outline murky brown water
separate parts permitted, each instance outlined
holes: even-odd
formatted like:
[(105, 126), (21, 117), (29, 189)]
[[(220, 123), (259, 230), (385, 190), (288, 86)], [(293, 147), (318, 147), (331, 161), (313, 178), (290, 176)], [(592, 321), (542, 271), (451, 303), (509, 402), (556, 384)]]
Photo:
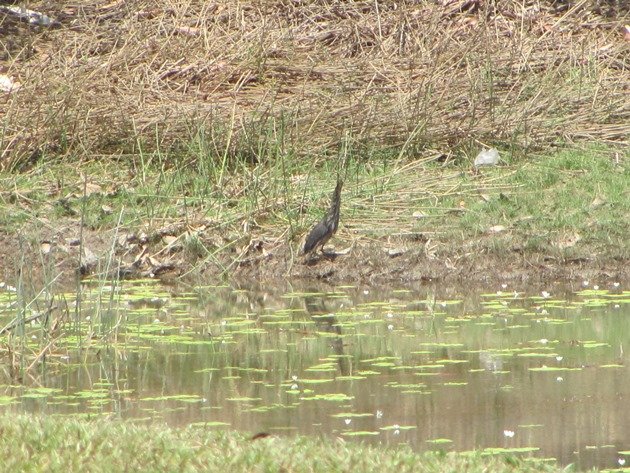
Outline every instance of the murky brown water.
[[(307, 289), (279, 292), (247, 291), (213, 287), (186, 289), (163, 288), (152, 282), (122, 282), (120, 287), (86, 284), (78, 320), (72, 307), (73, 294), (64, 296), (69, 306), (67, 320), (56, 330), (54, 348), (42, 364), (27, 369), (34, 359), (24, 355), (22, 384), (11, 381), (8, 367), (0, 391), (2, 410), (131, 418), (179, 425), (203, 423), (207, 428), (333, 436), (391, 445), (405, 442), (417, 450), (440, 449), (463, 451), (476, 448), (519, 449), (581, 466), (615, 467), (630, 459), (630, 358), (630, 293), (620, 285), (563, 294), (516, 294), (508, 287), (497, 293), (468, 295), (462, 299), (446, 298), (426, 288), (410, 291), (379, 291), (369, 288), (344, 287), (323, 293)], [(24, 337), (14, 336), (7, 343), (28, 345), (23, 352), (39, 353), (50, 341), (38, 324), (28, 328)], [(15, 292), (2, 291), (0, 325), (5, 326), (15, 315)]]

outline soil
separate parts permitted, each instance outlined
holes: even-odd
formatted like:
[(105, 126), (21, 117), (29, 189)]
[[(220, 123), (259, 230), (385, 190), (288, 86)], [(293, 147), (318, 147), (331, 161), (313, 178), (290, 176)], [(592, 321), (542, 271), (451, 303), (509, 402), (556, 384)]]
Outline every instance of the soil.
[[(155, 277), (170, 281), (178, 279), (206, 283), (226, 280), (241, 284), (265, 282), (271, 284), (289, 281), (322, 282), (331, 284), (408, 285), (414, 283), (437, 283), (449, 285), (471, 284), (494, 287), (507, 282), (511, 285), (545, 286), (555, 282), (579, 282), (586, 280), (599, 283), (629, 280), (630, 266), (627, 260), (598, 256), (584, 258), (562, 259), (548, 255), (521, 251), (517, 247), (505, 254), (489, 251), (477, 242), (465, 248), (461, 245), (409, 239), (358, 240), (344, 248), (347, 235), (342, 232), (331, 240), (337, 247), (326, 247), (326, 252), (305, 256), (298, 255), (299, 242), (289, 244), (283, 239), (239, 235), (235, 240), (203, 226), (199, 238), (210, 252), (232, 242), (231, 251), (217, 251), (217, 257), (197, 256), (182, 243), (188, 231), (184, 225), (174, 225), (152, 233), (127, 233), (85, 229), (81, 235), (78, 222), (69, 221), (21, 230), (18, 235), (0, 234), (0, 275), (6, 283), (15, 285), (20, 274), (36, 288), (54, 279), (55, 284), (67, 284), (76, 280), (76, 276), (100, 276), (128, 278)], [(109, 257), (113, 245), (115, 258)]]

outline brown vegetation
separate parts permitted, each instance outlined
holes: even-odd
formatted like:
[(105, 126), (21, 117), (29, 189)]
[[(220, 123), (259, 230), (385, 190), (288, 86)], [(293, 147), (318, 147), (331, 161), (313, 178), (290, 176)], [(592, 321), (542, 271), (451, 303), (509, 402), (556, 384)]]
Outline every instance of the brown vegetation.
[(577, 2), (452, 0), (387, 2), (287, 1), (232, 2), (123, 0), (80, 2), (63, 0), (58, 2), (30, 1), (27, 5), (58, 20), (57, 28), (32, 27), (0, 11), (0, 71), (22, 85), (18, 90), (0, 95), (0, 168), (13, 168), (45, 154), (72, 155), (124, 154), (187, 143), (201, 127), (212, 132), (218, 149), (249, 150), (254, 154), (269, 127), (282, 127), (283, 143), (300, 154), (321, 155), (349, 132), (360, 142), (411, 152), (433, 147), (445, 151), (455, 145), (493, 141), (535, 147), (567, 140), (628, 140), (630, 74), (627, 61), (630, 46), (623, 29), (630, 16), (626, 1), (581, 1)]

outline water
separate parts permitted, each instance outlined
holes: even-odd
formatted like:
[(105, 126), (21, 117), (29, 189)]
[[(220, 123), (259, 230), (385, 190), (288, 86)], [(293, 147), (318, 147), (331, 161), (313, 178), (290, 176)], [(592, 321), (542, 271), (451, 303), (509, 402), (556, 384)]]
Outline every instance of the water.
[[(515, 293), (510, 289), (458, 298), (435, 289), (390, 290), (350, 287), (321, 290), (305, 288), (282, 291), (238, 290), (225, 287), (168, 288), (151, 281), (135, 281), (115, 287), (96, 282), (84, 285), (79, 319), (73, 307), (74, 293), (56, 297), (57, 310), (48, 319), (49, 334), (36, 324), (7, 340), (14, 361), (3, 369), (4, 381), (0, 387), (0, 404), (3, 411), (128, 418), (140, 421), (164, 421), (172, 425), (198, 424), (210, 429), (236, 429), (252, 433), (301, 434), (341, 437), (389, 445), (404, 443), (416, 449), (519, 451), (585, 467), (615, 467), (630, 459), (629, 361), (627, 352), (630, 341), (630, 292), (619, 287), (587, 288), (575, 293)], [(0, 325), (4, 326), (15, 317), (17, 294), (5, 289), (0, 294)]]

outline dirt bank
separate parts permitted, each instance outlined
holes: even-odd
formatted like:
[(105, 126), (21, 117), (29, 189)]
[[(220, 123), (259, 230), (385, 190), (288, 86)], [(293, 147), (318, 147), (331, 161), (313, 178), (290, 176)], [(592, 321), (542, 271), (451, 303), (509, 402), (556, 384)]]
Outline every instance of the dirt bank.
[[(182, 243), (188, 230), (183, 226), (172, 226), (153, 233), (118, 233), (113, 230), (99, 231), (84, 229), (81, 244), (78, 224), (68, 222), (55, 228), (23, 231), (20, 236), (0, 234), (0, 264), (3, 280), (14, 285), (19, 274), (36, 286), (54, 280), (54, 284), (69, 284), (77, 275), (116, 278), (158, 277), (169, 281), (178, 280), (212, 283), (224, 280), (243, 283), (298, 281), (315, 281), (336, 284), (394, 285), (437, 282), (445, 284), (478, 284), (483, 286), (516, 285), (542, 286), (555, 282), (582, 282), (628, 281), (630, 274), (630, 265), (627, 260), (601, 256), (567, 258), (524, 251), (516, 245), (502, 255), (485, 248), (481, 240), (464, 246), (413, 238), (360, 239), (352, 241), (348, 230), (341, 230), (332, 247), (326, 248), (333, 254), (304, 257), (297, 254), (298, 243), (292, 244), (271, 237), (243, 235), (231, 242), (234, 251), (222, 251), (216, 257), (196, 258)], [(207, 228), (200, 239), (208, 248), (226, 241), (225, 235)], [(79, 255), (81, 247), (84, 252), (80, 260)]]

